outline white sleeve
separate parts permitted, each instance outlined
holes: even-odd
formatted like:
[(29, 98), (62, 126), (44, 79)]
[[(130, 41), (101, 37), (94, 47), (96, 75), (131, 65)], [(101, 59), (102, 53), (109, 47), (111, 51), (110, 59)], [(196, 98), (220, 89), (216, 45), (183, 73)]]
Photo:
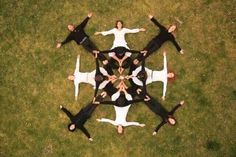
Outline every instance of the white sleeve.
[(80, 64), (80, 55), (77, 56), (76, 67), (74, 73), (74, 74), (78, 72), (79, 72)]
[(133, 54), (130, 52), (126, 52), (125, 55), (129, 57)]
[(117, 125), (115, 121), (108, 119), (104, 118), (102, 118), (101, 117), (100, 122), (107, 122), (113, 125)]
[(115, 30), (115, 28), (112, 29), (108, 31), (104, 31), (100, 33), (104, 36), (111, 34), (114, 34)]
[(109, 55), (107, 56), (111, 57), (115, 56), (115, 53), (113, 52), (111, 52), (107, 54)]
[(166, 96), (167, 84), (167, 80), (163, 82), (163, 95), (161, 96), (165, 97)]
[(75, 96), (77, 97), (79, 93), (79, 83), (75, 82), (74, 84), (75, 88)]
[(101, 72), (104, 76), (108, 76), (108, 74), (106, 70), (102, 67), (99, 68)]
[(164, 69), (167, 69), (167, 58), (165, 54), (164, 57)]
[(129, 94), (125, 94), (126, 99), (129, 101), (133, 100), (132, 96)]
[(116, 101), (120, 95), (120, 91), (118, 91), (112, 95), (111, 98), (112, 101)]
[(137, 29), (132, 29), (122, 28), (124, 29), (124, 33), (138, 33), (139, 31), (138, 27)]
[(136, 122), (125, 122), (127, 123), (123, 124), (123, 126), (132, 126), (132, 125), (136, 126), (140, 126), (140, 123)]

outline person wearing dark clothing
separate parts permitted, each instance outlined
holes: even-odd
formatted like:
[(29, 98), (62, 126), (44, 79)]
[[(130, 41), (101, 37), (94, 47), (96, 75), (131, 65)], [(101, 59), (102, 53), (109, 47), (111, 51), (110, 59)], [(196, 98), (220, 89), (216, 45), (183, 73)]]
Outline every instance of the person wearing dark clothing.
[(110, 97), (118, 91), (118, 89), (114, 87), (114, 86), (110, 81), (103, 89), (109, 97)]
[(174, 115), (175, 111), (184, 104), (184, 101), (182, 101), (173, 108), (170, 112), (161, 105), (163, 104), (161, 104), (155, 99), (149, 95), (149, 100), (145, 101), (145, 103), (149, 109), (157, 115), (161, 117), (162, 118), (162, 122), (156, 127), (153, 133), (153, 135), (157, 135), (156, 134), (163, 125), (167, 123), (173, 126), (174, 125), (176, 124), (176, 120), (173, 115)]
[(166, 41), (169, 41), (173, 43), (173, 44), (180, 53), (183, 54), (183, 51), (178, 44), (175, 39), (174, 35), (172, 34), (175, 29), (176, 29), (176, 25), (173, 25), (169, 27), (169, 29), (166, 28), (162, 25), (151, 15), (149, 15), (149, 17), (151, 20), (160, 30), (159, 34), (152, 39), (147, 45), (142, 52), (146, 52), (145, 53), (141, 53), (135, 58), (139, 61), (140, 61), (146, 58), (150, 55), (155, 51), (159, 49)]
[(95, 88), (94, 99), (96, 97), (100, 84), (104, 81), (110, 79), (106, 76), (104, 76), (100, 70), (99, 63), (98, 59), (96, 57), (96, 66), (95, 81), (96, 85)]
[[(94, 50), (98, 50), (98, 49), (94, 43), (90, 40), (88, 35), (85, 33), (84, 29), (87, 23), (91, 17), (92, 15), (92, 13), (89, 13), (87, 17), (76, 27), (73, 25), (68, 25), (68, 29), (70, 32), (70, 33), (67, 37), (63, 42), (57, 44), (57, 48), (59, 48), (65, 44), (66, 44), (71, 41), (74, 40), (78, 45), (82, 45), (86, 50), (94, 55), (93, 52)], [(105, 56), (102, 54), (98, 54), (98, 59), (102, 61), (107, 60)]]
[(69, 118), (71, 122), (68, 126), (68, 130), (72, 132), (76, 130), (76, 129), (80, 129), (87, 137), (91, 142), (93, 140), (90, 135), (86, 128), (85, 129), (84, 125), (86, 122), (91, 116), (94, 111), (98, 105), (99, 104), (93, 104), (91, 103), (81, 109), (76, 115), (72, 115), (71, 112), (67, 110), (67, 109), (62, 106), (60, 106), (60, 108)]

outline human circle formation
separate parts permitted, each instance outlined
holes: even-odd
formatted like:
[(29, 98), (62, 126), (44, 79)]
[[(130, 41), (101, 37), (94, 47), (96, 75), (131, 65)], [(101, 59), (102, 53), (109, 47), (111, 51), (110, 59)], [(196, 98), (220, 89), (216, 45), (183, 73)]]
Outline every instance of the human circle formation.
[(104, 118), (95, 119), (99, 122), (105, 122), (116, 126), (118, 134), (124, 134), (124, 127), (133, 126), (145, 127), (145, 124), (137, 122), (127, 122), (126, 119), (130, 106), (139, 102), (147, 106), (152, 112), (161, 117), (162, 121), (155, 127), (152, 134), (156, 135), (159, 130), (164, 124), (168, 124), (174, 126), (177, 122), (174, 116), (175, 111), (184, 104), (184, 100), (179, 102), (169, 111), (155, 98), (149, 94), (146, 89), (146, 85), (156, 82), (163, 82), (163, 93), (161, 98), (164, 102), (166, 94), (168, 80), (175, 79), (175, 73), (168, 71), (167, 62), (167, 53), (163, 52), (163, 70), (152, 70), (146, 67), (145, 62), (146, 58), (150, 57), (155, 52), (166, 42), (171, 42), (176, 48), (180, 55), (184, 53), (184, 52), (176, 41), (174, 34), (177, 25), (170, 25), (168, 28), (164, 26), (152, 15), (148, 15), (149, 18), (158, 29), (157, 33), (143, 49), (139, 51), (135, 50), (129, 48), (125, 39), (125, 34), (132, 33), (144, 32), (145, 28), (129, 29), (123, 27), (123, 21), (120, 20), (116, 21), (115, 27), (108, 31), (96, 32), (95, 35), (101, 35), (105, 36), (113, 34), (114, 36), (113, 46), (108, 50), (99, 50), (94, 43), (85, 32), (84, 30), (93, 13), (89, 13), (85, 19), (76, 27), (72, 24), (68, 25), (69, 34), (63, 42), (58, 42), (56, 47), (60, 48), (66, 44), (73, 40), (80, 46), (81, 45), (87, 52), (92, 54), (96, 63), (96, 69), (90, 72), (80, 72), (80, 57), (78, 54), (77, 58), (75, 70), (73, 75), (69, 75), (68, 79), (74, 82), (75, 90), (75, 100), (78, 100), (79, 88), (79, 84), (84, 83), (91, 84), (94, 88), (94, 95), (90, 102), (77, 113), (74, 115), (68, 110), (64, 106), (60, 105), (60, 109), (69, 117), (70, 121), (68, 128), (69, 131), (73, 132), (78, 129), (82, 131), (90, 141), (94, 140), (88, 131), (84, 126), (87, 121), (98, 106), (103, 105), (113, 105), (115, 110), (116, 116), (115, 120)]

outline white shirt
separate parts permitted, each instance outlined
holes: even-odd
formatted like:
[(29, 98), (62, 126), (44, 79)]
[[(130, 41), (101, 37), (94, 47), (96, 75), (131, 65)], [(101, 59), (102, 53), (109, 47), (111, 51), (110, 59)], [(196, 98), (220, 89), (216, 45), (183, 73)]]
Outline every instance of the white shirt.
[[(155, 70), (152, 70), (145, 67), (145, 71), (147, 72), (147, 77), (146, 84), (149, 84), (153, 82), (159, 81), (163, 82), (163, 95), (161, 96), (165, 97), (166, 96), (167, 84), (168, 80), (167, 73), (168, 75), (167, 66), (167, 62), (166, 55), (164, 55), (164, 66), (163, 70), (159, 71)], [(143, 85), (142, 81), (141, 81), (136, 77), (139, 72), (140, 72), (142, 67), (140, 65), (139, 67), (135, 69), (132, 73), (132, 76), (134, 76), (132, 79), (134, 83), (140, 86), (144, 86)]]
[(113, 49), (113, 48), (121, 46), (126, 48), (129, 49), (129, 46), (128, 48), (127, 43), (125, 39), (125, 34), (128, 33), (135, 33), (139, 32), (139, 29), (131, 29), (123, 28), (120, 30), (116, 29), (118, 28), (114, 28), (108, 31), (104, 31), (100, 33), (104, 36), (111, 34), (114, 34), (115, 38), (113, 42), (113, 45), (111, 49)]
[[(128, 111), (131, 105), (127, 105), (129, 106), (122, 107), (114, 106), (114, 107), (116, 114), (116, 118), (115, 120), (105, 119), (107, 118), (102, 118), (101, 117), (100, 122), (106, 122), (111, 123), (111, 124), (116, 126), (119, 125), (124, 126), (124, 127), (132, 125), (138, 126), (141, 124), (137, 122), (127, 122), (126, 119)], [(116, 93), (112, 95), (111, 99), (113, 100), (111, 101), (115, 101), (120, 95), (120, 91), (116, 92)], [(131, 101), (132, 100), (132, 96), (130, 94), (126, 94), (125, 96), (127, 100)]]
[[(79, 71), (80, 61), (80, 56), (77, 57), (76, 68), (74, 72), (74, 77), (75, 77), (74, 81), (75, 91), (75, 96), (78, 96), (79, 90), (79, 85), (80, 83), (84, 83), (91, 84), (95, 90), (96, 85), (95, 78), (96, 70), (94, 70), (91, 72), (81, 72)], [(104, 81), (100, 84), (99, 89), (103, 89), (109, 81), (105, 80), (107, 81)], [(108, 74), (106, 70), (104, 68), (100, 67), (100, 69), (101, 73), (105, 76), (108, 76)]]

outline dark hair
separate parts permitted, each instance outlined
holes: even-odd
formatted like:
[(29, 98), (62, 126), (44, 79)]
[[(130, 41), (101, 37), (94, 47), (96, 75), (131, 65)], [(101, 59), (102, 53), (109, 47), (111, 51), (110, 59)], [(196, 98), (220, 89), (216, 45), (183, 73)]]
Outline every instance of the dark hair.
[(119, 22), (122, 24), (122, 28), (123, 28), (123, 24), (124, 25), (122, 20), (117, 20), (115, 24), (115, 28), (117, 28), (118, 21)]
[(140, 71), (137, 76), (137, 78), (141, 80), (141, 81), (145, 81), (147, 79), (147, 75), (146, 71)]
[(70, 132), (74, 132), (76, 129), (76, 127), (72, 130), (71, 131), (70, 126), (74, 124), (75, 125), (74, 123), (70, 123), (69, 125), (68, 123), (68, 129)]
[(172, 78), (168, 78), (168, 83), (170, 83), (174, 82), (177, 76), (176, 75), (174, 71), (172, 70), (168, 70), (167, 75), (169, 73), (173, 73), (174, 75), (174, 77)]

